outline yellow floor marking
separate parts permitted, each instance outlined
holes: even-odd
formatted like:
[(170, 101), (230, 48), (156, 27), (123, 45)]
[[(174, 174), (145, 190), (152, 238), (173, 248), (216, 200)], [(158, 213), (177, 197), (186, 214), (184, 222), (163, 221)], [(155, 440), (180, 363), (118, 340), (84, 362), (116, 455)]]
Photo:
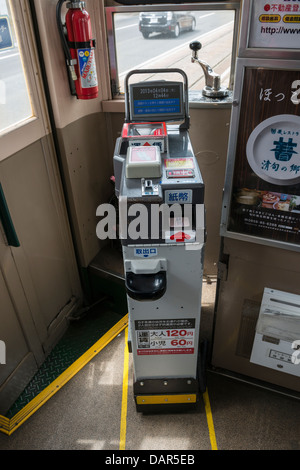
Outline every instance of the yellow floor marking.
[(119, 450), (125, 450), (126, 444), (126, 429), (127, 411), (128, 389), (128, 372), (129, 358), (128, 343), (127, 345), (128, 337), (128, 327), (125, 330), (125, 338), (124, 355), (123, 378), (122, 398), (121, 411), (120, 434), (120, 441)]
[(34, 413), (54, 395), (64, 385), (94, 357), (118, 335), (128, 324), (128, 313), (106, 333), (89, 349), (56, 379), (18, 412), (13, 418), (9, 419), (1, 415), (0, 416), (0, 432), (10, 435), (17, 429)]
[(211, 409), (210, 402), (207, 389), (203, 395), (207, 420), (211, 447), (212, 450), (218, 450), (217, 445), (214, 427), (212, 414)]

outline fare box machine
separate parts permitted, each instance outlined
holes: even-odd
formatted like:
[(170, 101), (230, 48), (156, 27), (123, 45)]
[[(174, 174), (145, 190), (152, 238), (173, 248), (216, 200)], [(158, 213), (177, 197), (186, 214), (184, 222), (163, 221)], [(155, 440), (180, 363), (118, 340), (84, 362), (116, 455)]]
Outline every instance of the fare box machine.
[[(116, 194), (119, 199), (119, 220), (129, 314), (128, 333), (128, 344), (133, 356), (134, 382), (133, 388), (137, 411), (147, 412), (195, 407), (200, 393), (205, 392), (204, 354), (199, 340), (204, 247), (205, 243), (204, 186), (189, 137), (188, 90), (186, 73), (179, 69), (133, 70), (125, 78), (125, 97), (126, 109), (122, 135), (116, 142), (114, 157), (114, 166), (116, 185)], [(180, 73), (183, 81), (151, 81), (129, 84), (129, 79), (134, 73)]]

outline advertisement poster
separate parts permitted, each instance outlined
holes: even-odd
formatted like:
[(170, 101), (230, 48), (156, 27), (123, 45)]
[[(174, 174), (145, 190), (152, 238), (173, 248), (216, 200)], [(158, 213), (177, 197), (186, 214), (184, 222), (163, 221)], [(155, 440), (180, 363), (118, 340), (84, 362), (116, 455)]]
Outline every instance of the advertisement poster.
[(300, 245), (300, 71), (288, 70), (274, 70), (263, 68), (249, 68), (245, 69), (239, 126), (236, 147), (236, 152), (228, 227), (229, 231), (250, 235), (264, 239)]
[(255, 0), (252, 4), (251, 27), (249, 37), (249, 42), (248, 46), (252, 48), (274, 48), (299, 49), (300, 31), (300, 1), (291, 0), (276, 0), (272, 1), (264, 0)]

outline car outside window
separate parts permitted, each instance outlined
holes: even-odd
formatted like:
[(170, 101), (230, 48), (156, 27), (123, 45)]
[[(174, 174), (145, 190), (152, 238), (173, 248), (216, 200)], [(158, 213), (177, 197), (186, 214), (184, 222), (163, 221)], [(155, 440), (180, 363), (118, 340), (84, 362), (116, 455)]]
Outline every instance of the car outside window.
[(141, 12), (139, 15), (139, 30), (142, 34), (145, 39), (149, 38), (152, 33), (159, 33), (163, 35), (168, 35), (172, 37), (177, 38), (182, 32), (189, 31), (194, 31), (196, 27), (196, 19), (194, 15), (190, 12), (180, 12), (164, 11), (162, 12)]

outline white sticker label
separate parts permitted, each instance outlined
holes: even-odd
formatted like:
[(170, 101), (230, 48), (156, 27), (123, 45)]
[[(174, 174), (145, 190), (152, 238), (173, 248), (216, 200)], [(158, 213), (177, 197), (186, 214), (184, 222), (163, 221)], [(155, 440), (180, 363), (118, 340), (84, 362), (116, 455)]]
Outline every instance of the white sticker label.
[(137, 346), (137, 355), (154, 355), (177, 354), (194, 354), (195, 342), (195, 319), (172, 319), (170, 320), (146, 320), (136, 321), (135, 323)]
[(98, 85), (97, 80), (96, 67), (95, 60), (94, 49), (78, 49), (78, 57), (79, 69), (81, 80), (81, 84), (82, 88), (90, 88), (94, 87)]
[(157, 248), (148, 248), (142, 247), (140, 248), (135, 248), (134, 251), (134, 256), (143, 258), (147, 258), (155, 256), (159, 253), (158, 252)]
[(180, 190), (175, 190), (177, 191), (171, 190), (166, 190), (165, 193), (165, 203), (168, 204), (178, 203), (179, 204), (192, 203), (192, 190), (188, 189), (182, 189)]
[(130, 139), (129, 142), (129, 146), (158, 146), (163, 153), (164, 151), (164, 142), (159, 140), (160, 141), (152, 140), (147, 140), (149, 141), (141, 140), (136, 140)]

